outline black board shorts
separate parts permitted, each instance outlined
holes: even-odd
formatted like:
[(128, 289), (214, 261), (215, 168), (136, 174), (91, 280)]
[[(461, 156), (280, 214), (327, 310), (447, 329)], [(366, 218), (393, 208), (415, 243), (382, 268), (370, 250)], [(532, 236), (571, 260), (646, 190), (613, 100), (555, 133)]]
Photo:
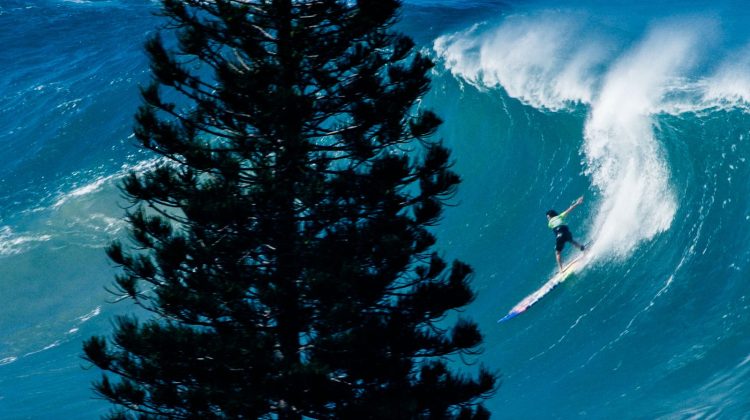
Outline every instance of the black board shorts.
[(556, 240), (555, 249), (558, 253), (562, 251), (566, 242), (572, 242), (573, 238), (571, 233), (566, 225), (562, 225), (554, 229), (556, 236)]

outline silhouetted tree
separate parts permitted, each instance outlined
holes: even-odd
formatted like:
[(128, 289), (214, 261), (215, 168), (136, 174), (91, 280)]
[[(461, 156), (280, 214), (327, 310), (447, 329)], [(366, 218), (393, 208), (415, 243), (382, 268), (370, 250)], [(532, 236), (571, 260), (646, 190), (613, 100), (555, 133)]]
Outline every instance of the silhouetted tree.
[(124, 270), (115, 280), (118, 290), (155, 315), (147, 320), (118, 317), (112, 338), (92, 337), (84, 345), (86, 359), (109, 373), (95, 384), (96, 393), (119, 406), (111, 418), (339, 418), (488, 417), (481, 403), (495, 388), (497, 376), (480, 367), (476, 377), (451, 371), (446, 357), (476, 352), (482, 339), (475, 322), (445, 316), (471, 302), (470, 267), (459, 261), (447, 264), (433, 249), (436, 239), (428, 228), (440, 219), (444, 200), (452, 195), (460, 178), (450, 170), (449, 150), (429, 138), (442, 121), (434, 114), (415, 105), (428, 88), (431, 60), (415, 51), (411, 38), (390, 31), (400, 4), (397, 0), (162, 0), (162, 11), (176, 37), (170, 49), (157, 35), (146, 44), (155, 81), (141, 90), (145, 103), (137, 112), (135, 133), (142, 146), (162, 157), (161, 163), (142, 173), (130, 173), (121, 189), (133, 203), (128, 215), (133, 246), (112, 243), (107, 255)]

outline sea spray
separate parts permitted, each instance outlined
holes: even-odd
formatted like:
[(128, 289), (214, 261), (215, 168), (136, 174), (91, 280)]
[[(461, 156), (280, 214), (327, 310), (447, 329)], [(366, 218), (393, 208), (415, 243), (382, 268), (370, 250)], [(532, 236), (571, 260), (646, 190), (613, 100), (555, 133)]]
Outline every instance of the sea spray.
[(590, 103), (598, 83), (597, 69), (607, 60), (611, 46), (592, 34), (583, 32), (583, 28), (573, 16), (550, 12), (537, 16), (511, 16), (498, 27), (486, 23), (475, 25), (465, 31), (440, 37), (434, 42), (434, 49), (445, 61), (447, 68), (454, 74), (481, 89), (492, 88), (504, 88), (509, 95), (537, 108), (551, 110), (562, 110), (576, 103)]
[(727, 57), (718, 68), (715, 73), (708, 77), (703, 85), (703, 107), (712, 106), (720, 106), (725, 105), (746, 107), (750, 101), (750, 43), (741, 50)]
[(653, 134), (652, 111), (664, 95), (664, 86), (689, 68), (695, 48), (697, 34), (661, 27), (652, 31), (637, 45), (617, 60), (605, 76), (602, 88), (591, 105), (591, 111), (585, 127), (584, 153), (587, 161), (587, 172), (601, 197), (593, 224), (593, 234), (595, 241), (593, 256), (603, 254), (623, 258), (628, 256), (640, 241), (650, 239), (670, 226), (678, 205), (669, 184), (670, 175), (663, 152)]

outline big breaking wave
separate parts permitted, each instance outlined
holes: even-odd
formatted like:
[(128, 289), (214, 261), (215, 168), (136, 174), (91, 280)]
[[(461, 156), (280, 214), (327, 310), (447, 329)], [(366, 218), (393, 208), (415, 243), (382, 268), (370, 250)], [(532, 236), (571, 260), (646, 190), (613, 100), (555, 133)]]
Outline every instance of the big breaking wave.
[(590, 253), (592, 260), (627, 258), (642, 243), (669, 229), (674, 220), (679, 204), (670, 179), (669, 160), (654, 133), (657, 115), (702, 111), (718, 107), (745, 107), (750, 99), (750, 73), (746, 70), (750, 59), (750, 47), (728, 57), (720, 64), (701, 75), (700, 58), (716, 36), (718, 24), (710, 19), (684, 18), (657, 22), (636, 42), (623, 46), (609, 36), (591, 29), (586, 17), (572, 12), (543, 12), (538, 14), (509, 16), (497, 24), (481, 23), (461, 32), (439, 37), (432, 46), (447, 69), (456, 76), (480, 89), (504, 89), (508, 95), (536, 108), (549, 111), (562, 111), (582, 105), (588, 108), (581, 147), (585, 169), (597, 194), (597, 208), (588, 229), (590, 238), (595, 241)]

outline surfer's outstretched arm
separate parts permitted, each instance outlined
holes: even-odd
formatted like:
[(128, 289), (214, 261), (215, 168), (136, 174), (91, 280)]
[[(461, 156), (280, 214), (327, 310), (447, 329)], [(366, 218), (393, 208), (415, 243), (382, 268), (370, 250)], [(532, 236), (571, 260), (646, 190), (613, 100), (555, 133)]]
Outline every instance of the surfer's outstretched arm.
[(572, 210), (579, 205), (583, 203), (583, 196), (581, 196), (575, 201), (571, 204), (571, 206), (562, 213), (563, 216), (567, 216), (568, 213)]

